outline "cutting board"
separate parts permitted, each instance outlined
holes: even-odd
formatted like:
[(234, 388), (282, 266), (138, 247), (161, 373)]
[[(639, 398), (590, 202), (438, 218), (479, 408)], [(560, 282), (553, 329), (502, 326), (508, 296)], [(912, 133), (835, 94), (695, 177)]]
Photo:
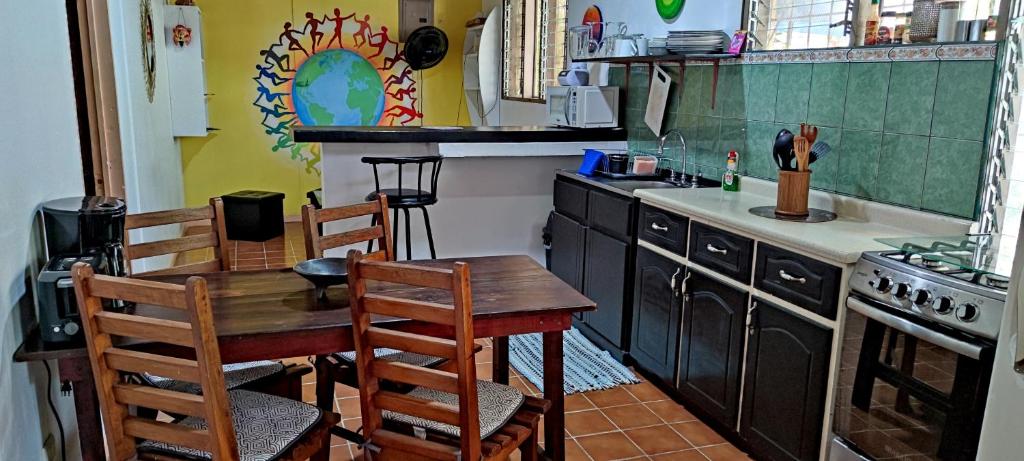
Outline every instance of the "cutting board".
[(672, 82), (670, 76), (659, 66), (654, 66), (646, 112), (645, 115), (645, 122), (656, 136), (660, 136), (668, 97), (669, 89)]

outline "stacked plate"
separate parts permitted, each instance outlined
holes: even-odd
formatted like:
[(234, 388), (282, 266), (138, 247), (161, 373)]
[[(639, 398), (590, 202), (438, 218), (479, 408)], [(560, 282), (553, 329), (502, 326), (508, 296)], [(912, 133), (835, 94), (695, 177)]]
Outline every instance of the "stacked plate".
[(728, 46), (730, 39), (725, 33), (720, 30), (709, 30), (705, 31), (670, 31), (667, 40), (667, 47), (670, 52), (677, 54), (713, 54), (722, 53)]

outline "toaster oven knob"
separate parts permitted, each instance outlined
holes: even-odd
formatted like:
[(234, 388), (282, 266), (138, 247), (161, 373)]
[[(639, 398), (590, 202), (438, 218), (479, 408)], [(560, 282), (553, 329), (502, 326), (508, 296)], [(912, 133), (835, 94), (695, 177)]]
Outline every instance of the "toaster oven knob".
[(980, 312), (978, 308), (975, 304), (969, 303), (964, 303), (959, 306), (956, 311), (956, 317), (960, 320), (967, 323), (974, 322), (979, 316)]
[(953, 299), (947, 296), (942, 296), (935, 301), (932, 306), (933, 310), (937, 313), (943, 315), (949, 314), (953, 309), (955, 305)]
[(910, 284), (901, 282), (897, 284), (893, 293), (893, 298), (901, 301), (906, 300), (910, 295), (912, 291), (912, 288)]
[(892, 288), (893, 282), (891, 278), (885, 277), (881, 277), (876, 281), (875, 286), (876, 291), (880, 293), (888, 293)]
[(64, 325), (63, 329), (64, 333), (69, 336), (73, 336), (77, 334), (80, 330), (80, 326), (76, 322), (70, 321)]
[(913, 304), (919, 307), (925, 307), (931, 304), (933, 299), (931, 294), (928, 290), (924, 289), (918, 289), (913, 292), (911, 299)]

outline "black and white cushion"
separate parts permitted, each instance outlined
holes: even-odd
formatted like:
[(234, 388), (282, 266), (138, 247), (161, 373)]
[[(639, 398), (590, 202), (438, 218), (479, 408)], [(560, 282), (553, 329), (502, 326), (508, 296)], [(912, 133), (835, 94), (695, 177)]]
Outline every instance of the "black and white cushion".
[[(482, 439), (487, 437), (506, 424), (519, 409), (525, 401), (525, 397), (520, 391), (513, 387), (488, 381), (477, 380), (479, 407), (480, 431)], [(460, 427), (386, 410), (381, 413), (385, 419), (405, 424), (446, 435), (454, 437), (460, 437)], [(410, 396), (458, 407), (459, 403), (458, 395), (418, 386), (407, 394)]]
[[(312, 405), (276, 396), (245, 390), (235, 390), (228, 393), (231, 407), (231, 417), (236, 436), (241, 461), (269, 461), (279, 457), (319, 422), (322, 415), (321, 411)], [(203, 460), (213, 459), (209, 452), (153, 441), (144, 441), (137, 446), (138, 451), (143, 452), (159, 453)], [(188, 417), (177, 423), (191, 428), (202, 429), (208, 428), (204, 418)]]
[[(224, 365), (223, 368), (225, 387), (229, 390), (235, 389), (283, 371), (285, 367), (281, 362), (265, 360)], [(202, 387), (197, 383), (186, 382), (144, 373), (141, 377), (150, 385), (164, 389), (199, 395)]]
[[(387, 361), (404, 363), (421, 367), (429, 368), (434, 367), (444, 362), (447, 359), (388, 348), (376, 348), (374, 351), (375, 358)], [(337, 359), (354, 366), (356, 356), (355, 352), (343, 352), (333, 354)]]

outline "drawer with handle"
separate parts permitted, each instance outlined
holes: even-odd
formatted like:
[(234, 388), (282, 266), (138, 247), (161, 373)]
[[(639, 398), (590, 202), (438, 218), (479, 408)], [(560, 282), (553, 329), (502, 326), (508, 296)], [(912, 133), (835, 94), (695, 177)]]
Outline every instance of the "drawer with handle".
[(759, 242), (754, 286), (758, 289), (790, 302), (829, 319), (835, 320), (842, 269), (797, 253)]
[(696, 263), (744, 283), (748, 283), (750, 279), (753, 253), (753, 240), (701, 223), (695, 222), (691, 224), (690, 237), (690, 260)]
[(588, 193), (588, 189), (581, 184), (561, 179), (555, 179), (554, 184), (553, 200), (555, 210), (580, 222), (585, 222), (587, 217)]
[(689, 219), (648, 205), (641, 205), (638, 222), (638, 238), (681, 256), (686, 256), (686, 248)]
[(604, 232), (611, 236), (627, 242), (632, 234), (633, 199), (624, 197), (590, 190), (588, 202), (587, 224)]

